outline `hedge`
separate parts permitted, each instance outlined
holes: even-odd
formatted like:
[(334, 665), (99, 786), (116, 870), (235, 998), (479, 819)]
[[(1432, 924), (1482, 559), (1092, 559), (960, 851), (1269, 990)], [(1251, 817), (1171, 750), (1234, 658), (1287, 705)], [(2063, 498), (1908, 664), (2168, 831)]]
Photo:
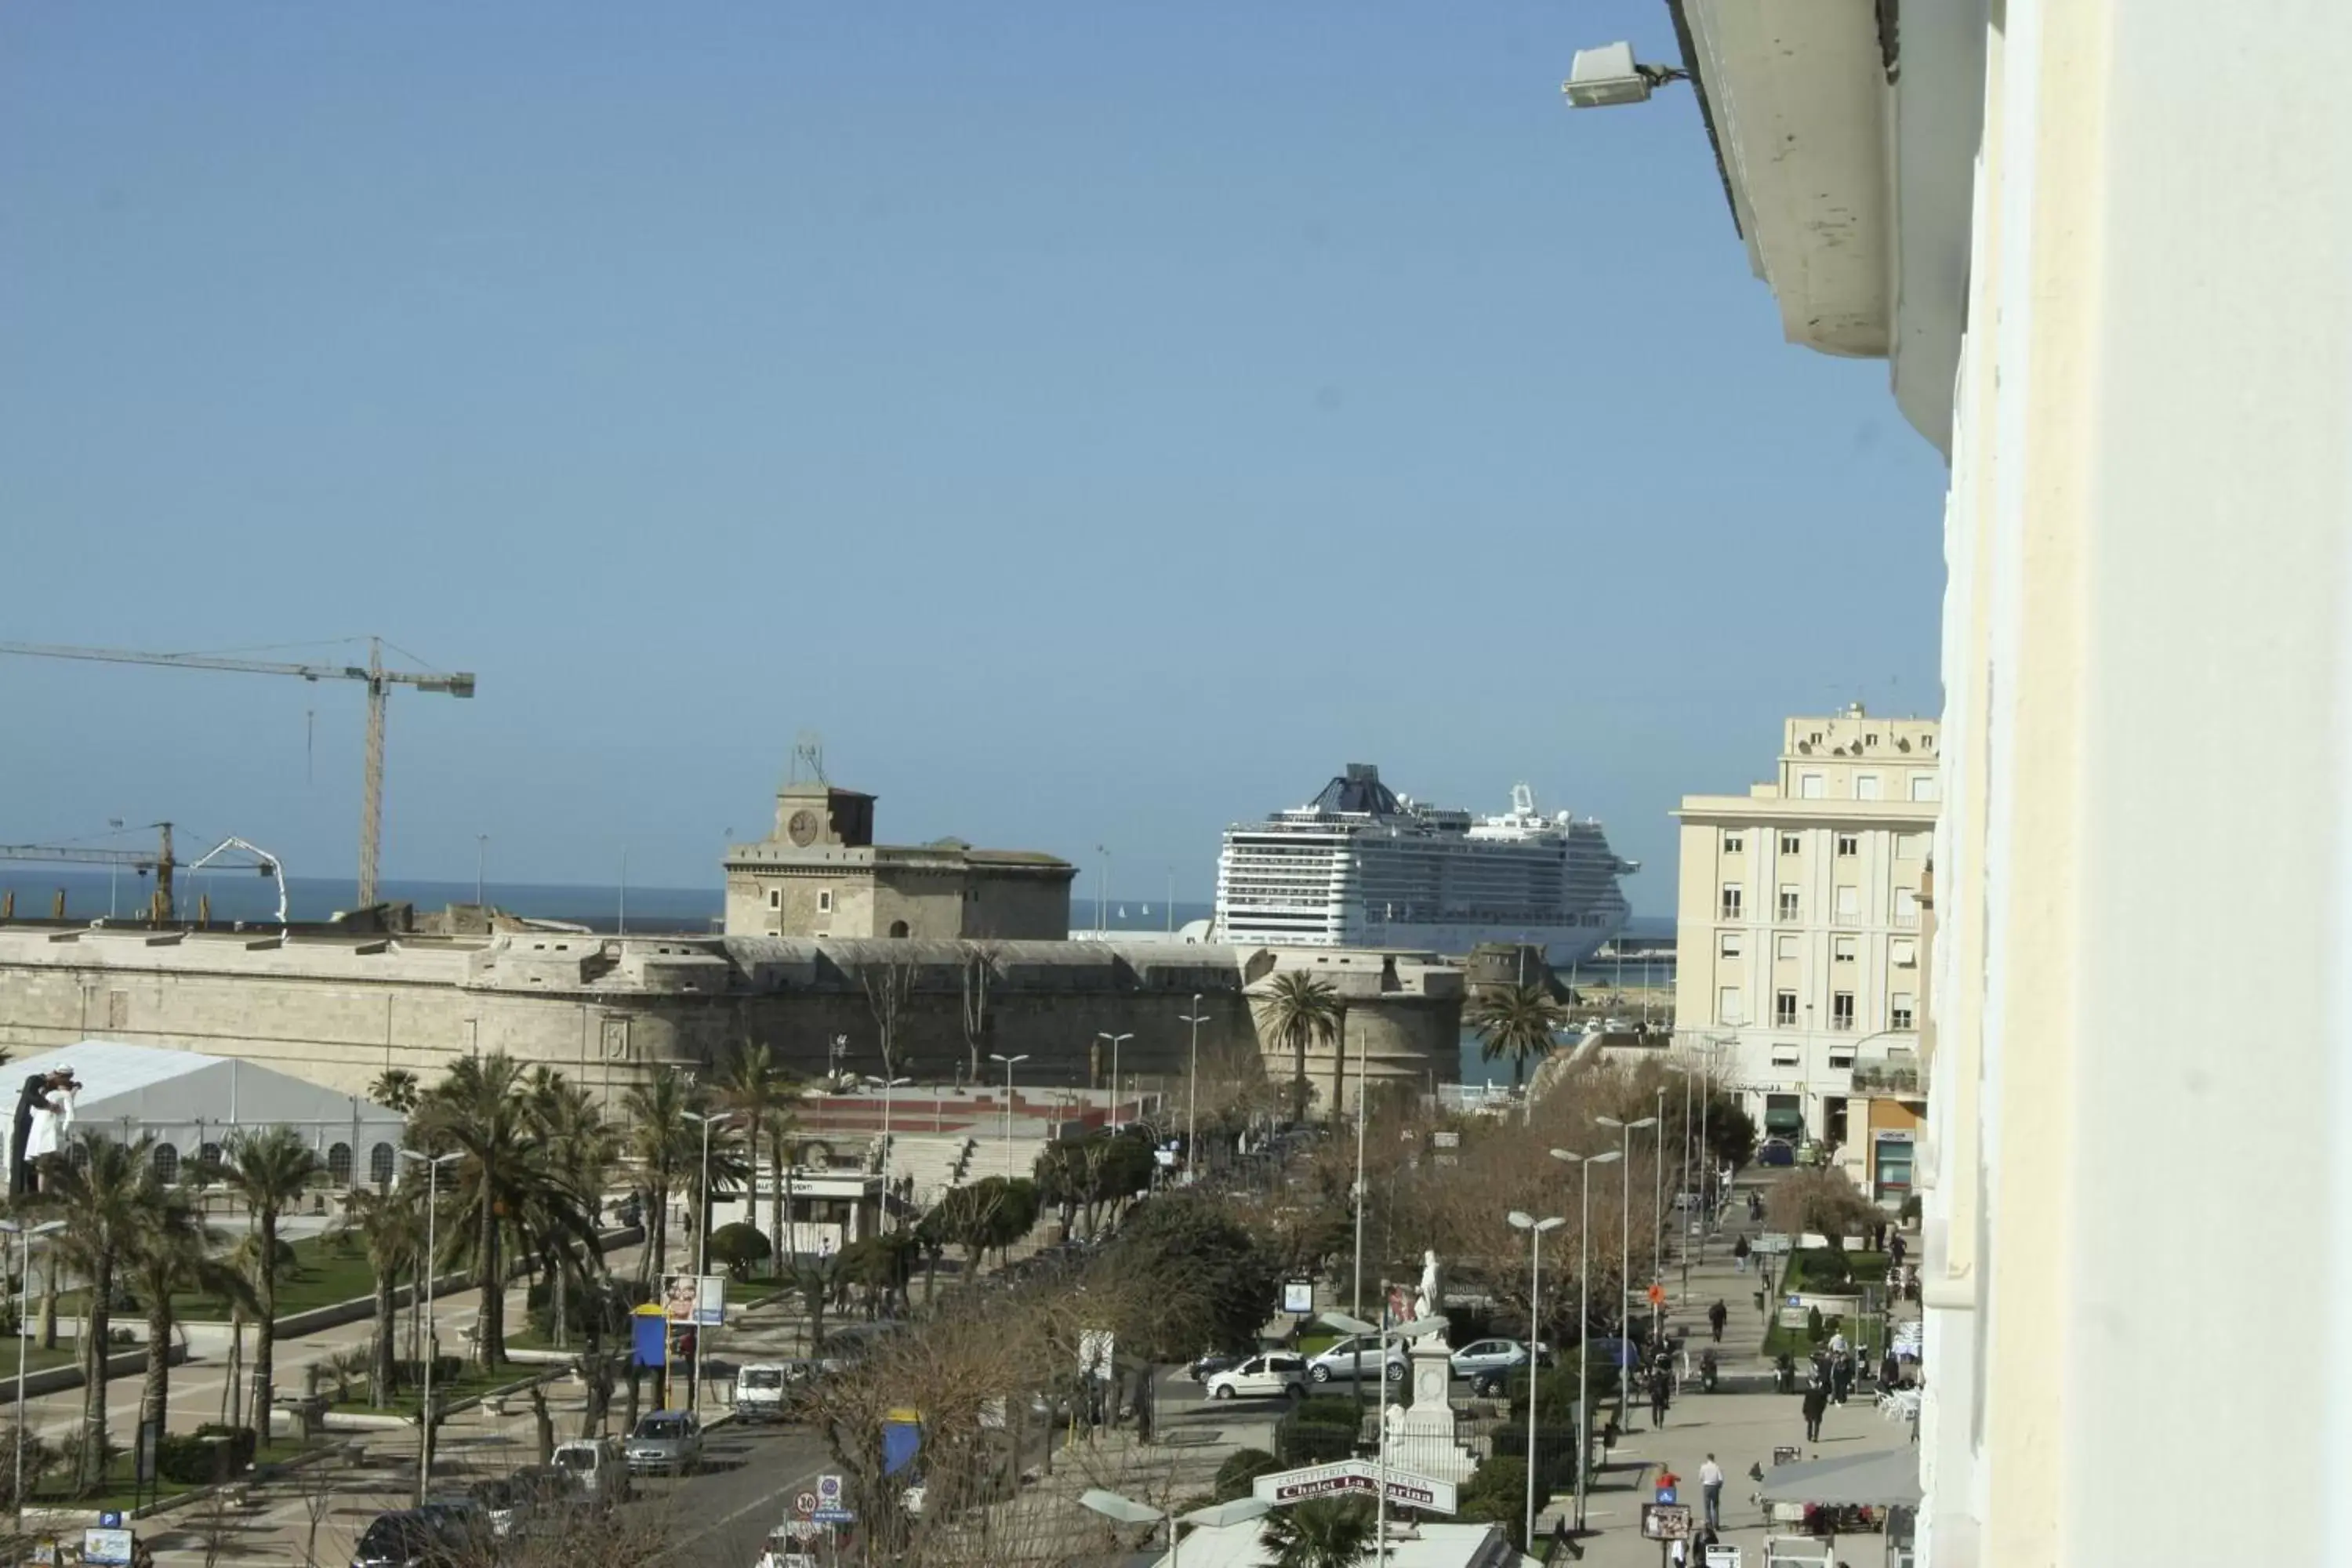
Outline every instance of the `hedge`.
[(1354, 1458), (1358, 1443), (1359, 1427), (1297, 1422), (1294, 1416), (1286, 1416), (1276, 1426), (1274, 1452), (1286, 1467), (1330, 1462)]
[(1367, 1407), (1348, 1397), (1322, 1395), (1304, 1398), (1296, 1405), (1290, 1413), (1290, 1419), (1302, 1424), (1344, 1427), (1351, 1433), (1360, 1432)]
[[(205, 1485), (215, 1479), (215, 1448), (226, 1447), (228, 1456), (228, 1476), (237, 1476), (249, 1468), (259, 1445), (256, 1429), (250, 1426), (229, 1427), (215, 1422), (199, 1426), (193, 1434), (163, 1436), (158, 1444), (155, 1461), (162, 1479), (182, 1485)], [(223, 1446), (205, 1440), (217, 1435), (230, 1439)]]
[[(1536, 1428), (1536, 1448), (1539, 1480), (1550, 1487), (1573, 1486), (1578, 1436), (1573, 1426), (1547, 1425)], [(1502, 1424), (1492, 1433), (1492, 1464), (1508, 1458), (1518, 1462), (1523, 1479), (1528, 1432), (1524, 1421)]]

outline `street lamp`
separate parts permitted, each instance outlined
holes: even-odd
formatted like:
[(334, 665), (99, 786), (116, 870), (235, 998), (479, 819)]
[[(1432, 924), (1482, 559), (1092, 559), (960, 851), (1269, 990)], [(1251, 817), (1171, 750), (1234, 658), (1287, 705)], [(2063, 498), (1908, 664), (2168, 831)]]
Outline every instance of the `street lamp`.
[[(709, 1172), (712, 1128), (738, 1120), (740, 1113), (731, 1111), (709, 1114), (688, 1111), (681, 1113), (688, 1119), (702, 1124), (702, 1148), (699, 1183), (697, 1191), (697, 1304), (699, 1309), (699, 1281), (708, 1269), (707, 1244), (711, 1211)], [(695, 1326), (694, 1354), (690, 1376), (688, 1409), (698, 1409), (702, 1339), (700, 1331), (703, 1326), (698, 1321)]]
[(1273, 1504), (1254, 1497), (1244, 1498), (1177, 1515), (1139, 1502), (1103, 1489), (1089, 1489), (1077, 1499), (1082, 1506), (1122, 1524), (1156, 1524), (1164, 1521), (1169, 1525), (1169, 1568), (1177, 1568), (1180, 1550), (1178, 1525), (1216, 1528), (1256, 1519), (1272, 1510)]
[(1537, 1436), (1538, 1386), (1538, 1361), (1537, 1347), (1539, 1342), (1540, 1242), (1542, 1235), (1565, 1224), (1564, 1217), (1554, 1216), (1538, 1220), (1524, 1211), (1513, 1210), (1506, 1215), (1510, 1226), (1531, 1233), (1531, 1279), (1528, 1345), (1529, 1397), (1528, 1414), (1528, 1441), (1526, 1516), (1523, 1540), (1531, 1544), (1534, 1541), (1535, 1500), (1537, 1486)]
[(435, 1319), (437, 1202), (437, 1173), (441, 1165), (460, 1159), (462, 1152), (454, 1150), (437, 1156), (427, 1156), (416, 1151), (402, 1149), (400, 1156), (424, 1164), (428, 1172), (427, 1242), (421, 1283), (425, 1293), (425, 1341), (420, 1407), (420, 1447), (416, 1498), (420, 1505), (428, 1491), (433, 1439), (432, 1398), (433, 1364), (437, 1353), (437, 1332)]
[(866, 1076), (861, 1080), (866, 1087), (881, 1089), (884, 1100), (883, 1152), (883, 1173), (885, 1180), (883, 1203), (886, 1219), (888, 1215), (893, 1183), (894, 1150), (892, 1133), (892, 1092), (896, 1088), (908, 1086), (913, 1082), (911, 1077), (884, 1078)]
[[(1590, 1170), (1592, 1165), (1615, 1162), (1622, 1156), (1616, 1150), (1588, 1157), (1558, 1147), (1549, 1151), (1554, 1158), (1582, 1167), (1579, 1278), (1580, 1281), (1579, 1341), (1578, 1446), (1575, 1501), (1576, 1529), (1581, 1534), (1585, 1525), (1586, 1475), (1590, 1437), (1589, 1322)], [(1617, 1354), (1621, 1386), (1624, 1374), (1622, 1343)]]
[(489, 835), (478, 833), (477, 897), (476, 903), (478, 908), (485, 904), (485, 881), (486, 850)]
[(1098, 1030), (1097, 1039), (1110, 1042), (1112, 1066), (1111, 1078), (1112, 1100), (1110, 1109), (1112, 1121), (1116, 1125), (1118, 1121), (1119, 1073), (1118, 1069), (1119, 1049), (1123, 1041), (1135, 1037), (1133, 1032), (1116, 1034)]
[(0, 1219), (0, 1232), (17, 1237), (20, 1256), (17, 1313), (18, 1350), (16, 1394), (16, 1430), (15, 1443), (15, 1508), (16, 1533), (23, 1536), (25, 1507), (23, 1467), (26, 1440), (25, 1414), (26, 1408), (25, 1305), (29, 1297), (29, 1262), (32, 1240), (64, 1228), (64, 1220), (50, 1220), (29, 1227), (17, 1221)]
[(1186, 1173), (1188, 1184), (1197, 1179), (1197, 1154), (1196, 1131), (1198, 1051), (1199, 1030), (1202, 1024), (1213, 1020), (1202, 1011), (1202, 994), (1193, 994), (1192, 1000), (1192, 1013), (1180, 1016), (1179, 1021), (1191, 1025), (1190, 1071), (1188, 1088), (1186, 1151)]
[(989, 1059), (1003, 1064), (1005, 1070), (1007, 1097), (1003, 1118), (1003, 1144), (1006, 1161), (1005, 1176), (1011, 1179), (1011, 1124), (1013, 1110), (1013, 1068), (1016, 1064), (1030, 1059), (1027, 1053), (1010, 1056), (991, 1052)]
[[(1349, 1314), (1328, 1311), (1319, 1315), (1318, 1321), (1350, 1335), (1372, 1337), (1379, 1344), (1381, 1362), (1381, 1407), (1378, 1418), (1379, 1430), (1376, 1491), (1376, 1563), (1386, 1562), (1386, 1447), (1387, 1434), (1386, 1352), (1390, 1340), (1414, 1340), (1445, 1331), (1451, 1324), (1442, 1315), (1411, 1321), (1384, 1329)], [(1355, 1357), (1360, 1379), (1360, 1348)]]
[(1608, 1116), (1595, 1116), (1598, 1125), (1621, 1130), (1622, 1163), (1621, 1173), (1621, 1286), (1619, 1322), (1621, 1340), (1630, 1340), (1630, 1142), (1632, 1130), (1655, 1125), (1654, 1119), (1645, 1118), (1630, 1123)]

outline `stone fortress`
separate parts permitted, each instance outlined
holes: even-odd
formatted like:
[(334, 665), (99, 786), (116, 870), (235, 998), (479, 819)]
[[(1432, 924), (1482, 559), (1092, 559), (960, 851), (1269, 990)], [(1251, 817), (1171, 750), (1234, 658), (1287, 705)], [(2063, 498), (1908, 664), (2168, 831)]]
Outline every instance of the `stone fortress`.
[[(1171, 1083), (1187, 1069), (1197, 996), (1202, 1061), (1254, 1045), (1276, 1082), (1287, 1080), (1291, 1054), (1260, 1027), (1252, 998), (1279, 969), (1309, 967), (1330, 981), (1345, 1003), (1349, 1076), (1360, 1052), (1373, 1079), (1427, 1087), (1458, 1080), (1463, 971), (1433, 955), (1393, 952), (1247, 948), (1135, 938), (1069, 940), (1070, 865), (1051, 856), (938, 845), (905, 849), (873, 844), (873, 797), (820, 784), (788, 783), (778, 795), (774, 837), (729, 849), (726, 934), (593, 934), (464, 910), (419, 923), (371, 912), (360, 922), (231, 931), (24, 920), (0, 922), (0, 1046), (16, 1056), (91, 1038), (238, 1057), (355, 1094), (390, 1068), (432, 1081), (459, 1055), (496, 1051), (558, 1067), (609, 1096), (665, 1065), (706, 1072), (743, 1041), (764, 1040), (802, 1077), (882, 1071), (880, 1013), (893, 1011), (894, 1071), (924, 1081), (953, 1081), (977, 1053), (1026, 1054), (1024, 1089), (1108, 1083), (1095, 1037), (1122, 1034), (1121, 1078)], [(1309, 1078), (1327, 1104), (1337, 1062), (1328, 1046), (1309, 1053)], [(983, 973), (987, 1005), (976, 1032), (967, 1023)]]

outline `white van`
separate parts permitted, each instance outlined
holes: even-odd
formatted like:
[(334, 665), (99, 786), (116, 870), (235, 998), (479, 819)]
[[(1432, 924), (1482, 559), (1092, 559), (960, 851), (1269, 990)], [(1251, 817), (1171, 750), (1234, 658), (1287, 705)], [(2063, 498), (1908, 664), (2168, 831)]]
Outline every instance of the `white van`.
[(551, 1465), (575, 1479), (590, 1501), (601, 1507), (626, 1501), (631, 1492), (630, 1474), (621, 1454), (613, 1445), (602, 1439), (585, 1438), (560, 1442), (552, 1451)]

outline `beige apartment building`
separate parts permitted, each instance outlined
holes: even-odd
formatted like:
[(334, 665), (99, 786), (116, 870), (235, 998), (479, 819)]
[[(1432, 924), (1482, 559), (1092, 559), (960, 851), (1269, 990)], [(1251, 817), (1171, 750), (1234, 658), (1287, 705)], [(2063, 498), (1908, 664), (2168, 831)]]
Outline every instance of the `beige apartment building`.
[(1868, 1131), (1845, 1125), (1856, 1069), (1916, 1056), (1921, 994), (1920, 894), (1928, 864), (1940, 791), (1936, 721), (1873, 717), (1857, 705), (1833, 716), (1789, 718), (1774, 777), (1736, 795), (1686, 795), (1680, 805), (1676, 1031), (1715, 1042), (1717, 1064), (1768, 1135), (1843, 1143)]

